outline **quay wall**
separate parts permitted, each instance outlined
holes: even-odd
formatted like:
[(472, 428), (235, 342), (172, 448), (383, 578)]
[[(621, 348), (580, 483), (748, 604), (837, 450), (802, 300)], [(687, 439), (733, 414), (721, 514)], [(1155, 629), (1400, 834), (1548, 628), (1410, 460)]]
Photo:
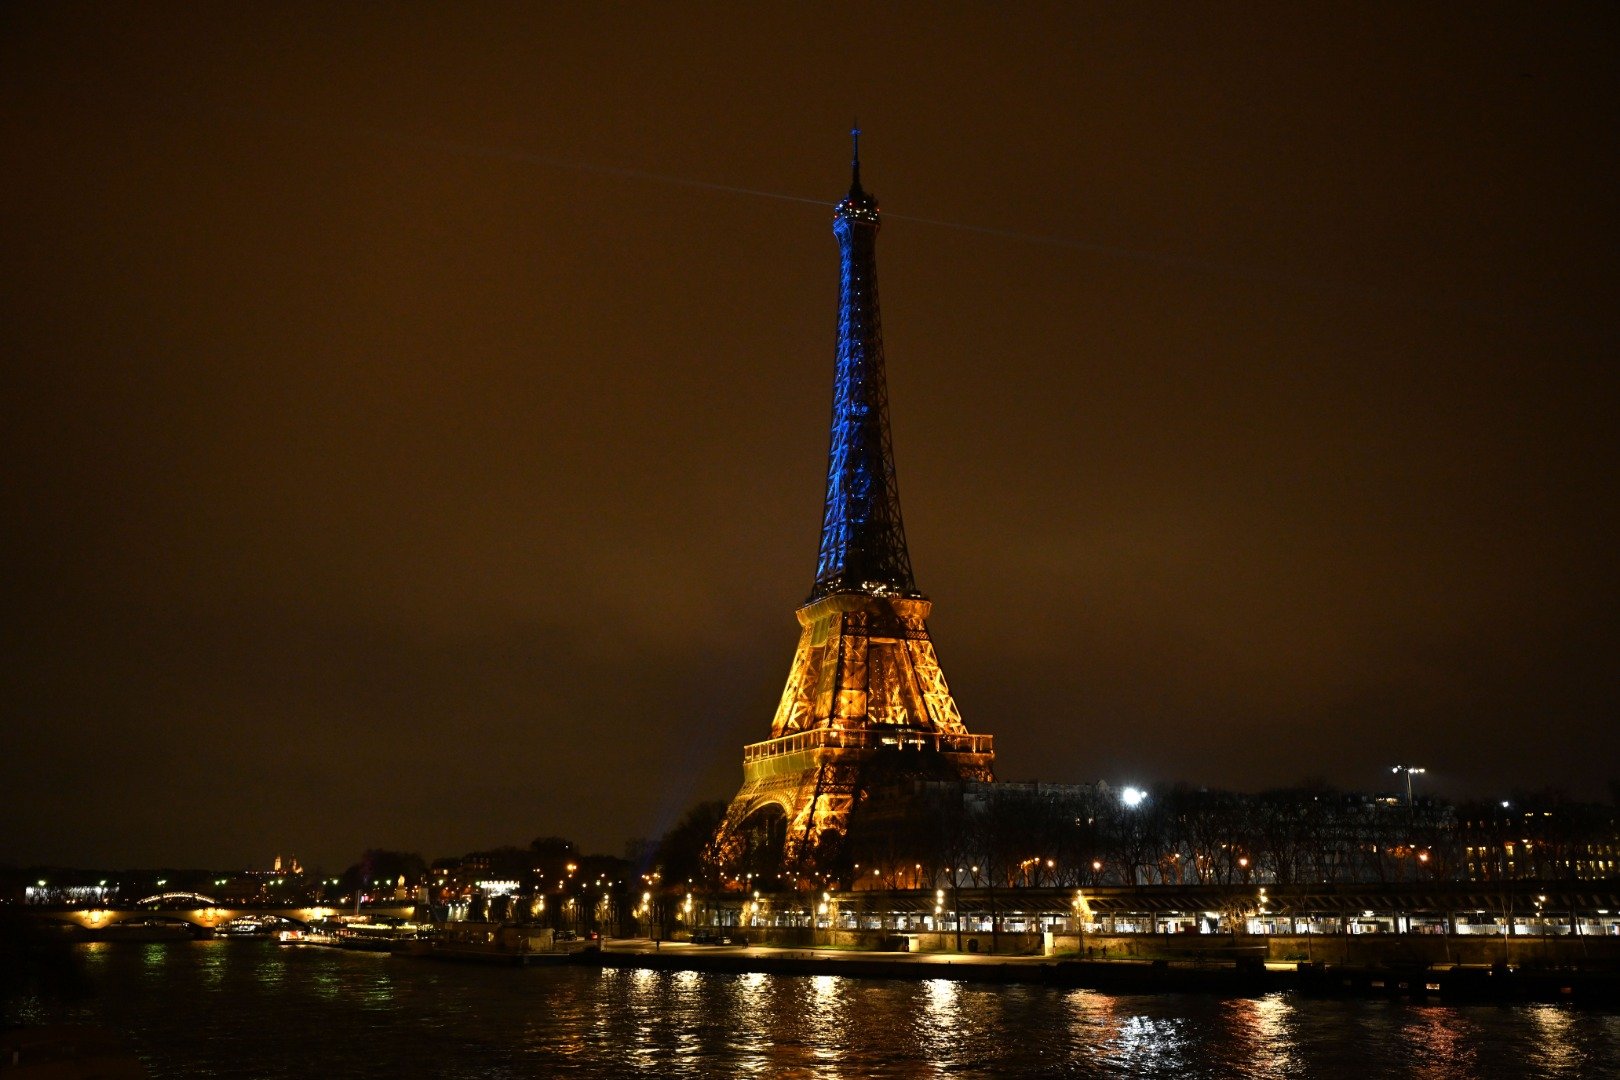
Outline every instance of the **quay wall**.
[(866, 951), (957, 952), (993, 954), (1013, 956), (1045, 954), (1044, 935), (1039, 933), (1014, 933), (964, 932), (959, 937), (953, 932), (899, 932), (888, 930), (811, 929), (806, 927), (749, 927), (742, 929), (750, 944), (795, 948), (815, 948)]
[[(1093, 957), (1220, 959), (1225, 957), (1254, 956), (1273, 961), (1305, 961), (1341, 965), (1489, 965), (1503, 962), (1525, 968), (1593, 964), (1620, 964), (1620, 937), (1438, 935), (1434, 934), (1240, 935), (1087, 935), (1084, 942), (1084, 955)], [(1076, 934), (1054, 934), (1053, 952), (1080, 955), (1081, 947)]]
[(886, 930), (841, 930), (755, 927), (746, 930), (750, 944), (797, 948), (934, 953), (972, 953), (1012, 956), (1078, 956), (1086, 958), (1231, 960), (1242, 957), (1278, 961), (1307, 961), (1346, 965), (1384, 964), (1487, 965), (1505, 962), (1517, 967), (1548, 967), (1595, 963), (1620, 965), (1620, 937), (1603, 937), (1406, 934), (1264, 935), (1114, 934), (1086, 933), (1083, 940), (1075, 933), (1013, 933), (897, 932)]

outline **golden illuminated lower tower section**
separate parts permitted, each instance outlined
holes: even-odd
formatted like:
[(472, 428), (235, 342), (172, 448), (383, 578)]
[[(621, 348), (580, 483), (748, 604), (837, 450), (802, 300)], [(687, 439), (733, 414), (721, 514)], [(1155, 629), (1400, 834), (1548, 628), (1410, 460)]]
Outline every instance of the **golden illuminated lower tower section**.
[(970, 734), (962, 724), (924, 623), (931, 606), (925, 598), (839, 593), (811, 602), (797, 611), (802, 633), (769, 739), (744, 748), (744, 779), (716, 839), (716, 854), (721, 864), (741, 865), (750, 846), (779, 847), (784, 866), (809, 867), (830, 841), (841, 837), (858, 799), (875, 784), (912, 779), (992, 781), (992, 736)]
[(879, 215), (876, 201), (861, 188), (857, 144), (852, 187), (834, 212), (834, 230), (842, 250), (838, 345), (826, 497), (816, 579), (808, 601), (796, 612), (802, 633), (768, 740), (744, 748), (744, 781), (710, 847), (710, 860), (734, 880), (748, 867), (753, 871), (806, 870), (828, 863), (864, 795), (878, 787), (913, 780), (992, 781), (993, 739), (966, 730), (939, 666), (925, 621), (932, 605), (916, 588), (905, 540), (893, 463), (875, 262)]

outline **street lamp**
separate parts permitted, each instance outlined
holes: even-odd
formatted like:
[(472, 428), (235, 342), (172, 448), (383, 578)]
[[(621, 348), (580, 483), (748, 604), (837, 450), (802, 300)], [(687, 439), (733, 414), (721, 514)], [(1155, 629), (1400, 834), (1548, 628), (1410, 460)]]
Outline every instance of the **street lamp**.
[(1135, 787), (1126, 787), (1121, 792), (1120, 799), (1127, 808), (1134, 808), (1140, 805), (1147, 798), (1148, 792)]
[(1392, 774), (1405, 773), (1409, 809), (1413, 808), (1414, 804), (1412, 778), (1414, 774), (1426, 774), (1426, 768), (1403, 765), (1397, 765), (1392, 768)]

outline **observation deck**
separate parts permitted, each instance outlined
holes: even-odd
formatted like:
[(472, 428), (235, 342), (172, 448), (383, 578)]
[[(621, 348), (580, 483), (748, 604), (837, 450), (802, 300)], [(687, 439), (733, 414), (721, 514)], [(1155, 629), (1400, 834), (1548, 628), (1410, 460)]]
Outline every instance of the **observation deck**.
[(745, 780), (758, 780), (805, 771), (826, 758), (858, 759), (882, 752), (937, 753), (965, 763), (982, 760), (986, 767), (993, 758), (993, 736), (986, 734), (952, 733), (890, 725), (875, 725), (863, 728), (818, 728), (747, 745), (744, 749)]

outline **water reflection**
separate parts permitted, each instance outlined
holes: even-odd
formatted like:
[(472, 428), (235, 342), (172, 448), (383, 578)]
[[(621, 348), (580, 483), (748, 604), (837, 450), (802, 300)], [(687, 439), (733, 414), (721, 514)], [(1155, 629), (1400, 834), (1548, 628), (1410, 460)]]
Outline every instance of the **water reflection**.
[(168, 949), (166, 944), (155, 942), (142, 945), (140, 950), (143, 962), (143, 967), (150, 971), (162, 970), (165, 966)]
[(763, 1075), (770, 1073), (768, 1053), (772, 1046), (774, 1019), (769, 1007), (771, 978), (765, 974), (756, 972), (736, 976), (732, 979), (729, 1012), (735, 1019), (735, 1029), (729, 1045), (740, 1055), (737, 1065), (738, 1074)]
[(1190, 1021), (1179, 1017), (1137, 1014), (1125, 1017), (1120, 1024), (1118, 1034), (1103, 1047), (1102, 1061), (1130, 1075), (1160, 1075), (1180, 1072), (1188, 1066), (1187, 1050), (1190, 1039)]
[(1456, 1008), (1435, 1006), (1400, 1007), (1406, 1014), (1402, 1030), (1403, 1049), (1410, 1063), (1411, 1075), (1426, 1080), (1450, 1080), (1478, 1075), (1476, 1042), (1477, 1031)]
[(1290, 1023), (1293, 1013), (1292, 999), (1280, 992), (1256, 999), (1240, 998), (1223, 1001), (1233, 1075), (1260, 1078), (1293, 1076), (1298, 1070), (1298, 1063), (1294, 1054), (1294, 1035)]
[(392, 1004), (394, 985), (387, 973), (376, 973), (371, 978), (359, 981), (353, 988), (358, 1003), (370, 1009), (386, 1009)]
[(337, 970), (331, 967), (323, 966), (316, 969), (310, 978), (306, 980), (311, 992), (317, 997), (330, 1004), (336, 1001), (340, 993), (341, 983)]
[(1118, 1038), (1122, 1024), (1116, 1010), (1116, 998), (1088, 990), (1075, 990), (1065, 996), (1071, 1018), (1067, 1029), (1069, 1045), (1081, 1048), (1089, 1060), (1100, 1057), (1101, 1047)]
[(657, 1043), (658, 1030), (666, 1014), (661, 1000), (664, 996), (660, 973), (650, 970), (641, 969), (627, 972), (627, 1007), (624, 1014), (629, 1026), (629, 1031), (614, 1034), (627, 1036), (629, 1065), (636, 1070), (654, 1069), (662, 1058)]
[(1596, 1075), (1587, 1069), (1588, 1050), (1592, 1043), (1591, 1032), (1583, 1031), (1594, 1018), (1578, 1014), (1565, 1007), (1550, 1005), (1535, 1005), (1528, 1010), (1534, 1030), (1528, 1057), (1537, 1075), (1551, 1077)]
[(1308, 1077), (1331, 1080), (1391, 1077), (1620, 1076), (1620, 1017), (1555, 1008), (1417, 1006), (1387, 1001), (1321, 1001), (1282, 995), (1249, 1000), (1177, 995), (1141, 996), (943, 981), (854, 980), (831, 975), (798, 978), (556, 968), (489, 968), (436, 965), (333, 951), (290, 952), (243, 941), (87, 949), (86, 968), (99, 991), (73, 1017), (120, 1031), (139, 1049), (154, 1077), (434, 1076), (455, 1080), (561, 1075), (586, 1078), (623, 1076), (897, 1078), (928, 1077)]
[(205, 948), (202, 953), (199, 964), (199, 972), (202, 984), (209, 990), (218, 990), (224, 982), (230, 958), (233, 954), (226, 948)]
[(824, 1075), (841, 1076), (838, 1066), (844, 1057), (844, 1036), (846, 1021), (844, 1006), (848, 980), (838, 976), (819, 975), (809, 978), (805, 983), (807, 997), (800, 1021), (803, 1028), (802, 1039)]
[(963, 1015), (964, 985), (954, 981), (938, 979), (920, 984), (919, 995), (921, 999), (915, 1029), (921, 1055), (934, 1070), (942, 1072), (954, 1067), (959, 1059), (963, 1042), (973, 1038), (972, 1026)]

